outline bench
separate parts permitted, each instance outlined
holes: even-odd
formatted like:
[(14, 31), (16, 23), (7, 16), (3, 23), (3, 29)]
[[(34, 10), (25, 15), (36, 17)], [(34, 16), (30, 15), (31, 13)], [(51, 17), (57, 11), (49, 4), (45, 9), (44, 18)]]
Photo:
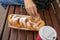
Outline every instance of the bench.
[[(36, 39), (38, 32), (31, 31), (19, 30), (13, 29), (8, 27), (7, 19), (8, 15), (12, 13), (15, 14), (22, 14), (27, 15), (27, 13), (25, 9), (19, 6), (13, 5), (9, 5), (6, 10), (5, 12), (6, 16), (2, 19), (4, 19), (2, 26), (0, 28), (0, 40), (36, 40)], [(46, 25), (52, 26), (57, 32), (57, 39), (55, 40), (60, 40), (60, 7), (59, 9), (58, 5), (56, 1), (53, 1), (51, 4), (50, 8), (49, 9), (44, 11), (40, 10), (38, 11), (42, 19), (45, 21)], [(21, 11), (22, 10), (24, 11)]]

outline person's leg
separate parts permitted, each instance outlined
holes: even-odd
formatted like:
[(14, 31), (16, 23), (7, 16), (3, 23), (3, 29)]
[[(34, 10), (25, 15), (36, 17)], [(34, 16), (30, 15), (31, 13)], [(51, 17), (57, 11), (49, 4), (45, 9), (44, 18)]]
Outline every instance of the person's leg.
[(7, 5), (5, 4), (1, 4), (4, 9), (8, 8), (7, 7)]
[(7, 6), (8, 5), (4, 3), (7, 3), (3, 0), (0, 0), (0, 4), (5, 10)]
[(7, 6), (7, 4), (10, 5), (24, 5), (24, 0), (0, 0), (1, 5), (4, 7), (5, 10)]

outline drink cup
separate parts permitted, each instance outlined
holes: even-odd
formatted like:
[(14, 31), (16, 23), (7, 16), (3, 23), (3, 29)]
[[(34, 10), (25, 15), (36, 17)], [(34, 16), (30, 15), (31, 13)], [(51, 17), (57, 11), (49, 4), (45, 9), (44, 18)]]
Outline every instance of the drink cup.
[(40, 40), (56, 40), (57, 36), (57, 31), (56, 33), (55, 29), (50, 26), (45, 26), (41, 28), (40, 27), (39, 33), (37, 37), (37, 40), (39, 39)]
[(42, 39), (38, 33), (37, 38), (37, 40), (42, 40)]

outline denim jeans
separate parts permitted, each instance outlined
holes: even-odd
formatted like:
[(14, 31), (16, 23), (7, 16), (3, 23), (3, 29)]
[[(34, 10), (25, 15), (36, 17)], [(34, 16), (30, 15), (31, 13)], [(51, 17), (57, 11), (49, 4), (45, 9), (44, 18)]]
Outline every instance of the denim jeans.
[(7, 5), (23, 5), (24, 7), (24, 0), (0, 0), (0, 4), (6, 9)]

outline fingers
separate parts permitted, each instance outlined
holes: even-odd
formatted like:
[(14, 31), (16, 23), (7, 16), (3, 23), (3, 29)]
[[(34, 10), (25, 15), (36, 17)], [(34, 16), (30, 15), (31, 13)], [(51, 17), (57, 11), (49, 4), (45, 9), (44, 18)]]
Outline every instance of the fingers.
[(39, 16), (37, 14), (37, 9), (35, 4), (34, 4), (32, 0), (24, 0), (26, 10), (28, 14), (33, 16), (35, 17)]
[(33, 8), (35, 15), (37, 14), (37, 10), (36, 6), (34, 7)]
[(37, 14), (37, 10), (36, 6), (33, 5), (33, 6), (26, 8), (27, 13), (30, 15), (34, 16), (34, 18)]
[(34, 16), (35, 17), (36, 17), (37, 11), (37, 9), (35, 5), (33, 5), (33, 8), (32, 6), (31, 11)]
[(31, 6), (30, 11), (33, 16), (35, 16), (34, 9), (33, 11), (33, 6), (32, 8)]
[(35, 5), (34, 4), (32, 8), (33, 14), (35, 17), (40, 17), (40, 16), (37, 11), (37, 9)]
[(38, 14), (37, 9), (35, 5), (34, 4), (33, 11), (34, 9), (34, 13), (36, 17), (40, 17), (39, 12)]
[(31, 8), (27, 9), (27, 13), (32, 16), (34, 15), (32, 13), (30, 9)]
[(34, 14), (31, 8), (27, 8), (26, 10), (29, 15), (34, 16)]

